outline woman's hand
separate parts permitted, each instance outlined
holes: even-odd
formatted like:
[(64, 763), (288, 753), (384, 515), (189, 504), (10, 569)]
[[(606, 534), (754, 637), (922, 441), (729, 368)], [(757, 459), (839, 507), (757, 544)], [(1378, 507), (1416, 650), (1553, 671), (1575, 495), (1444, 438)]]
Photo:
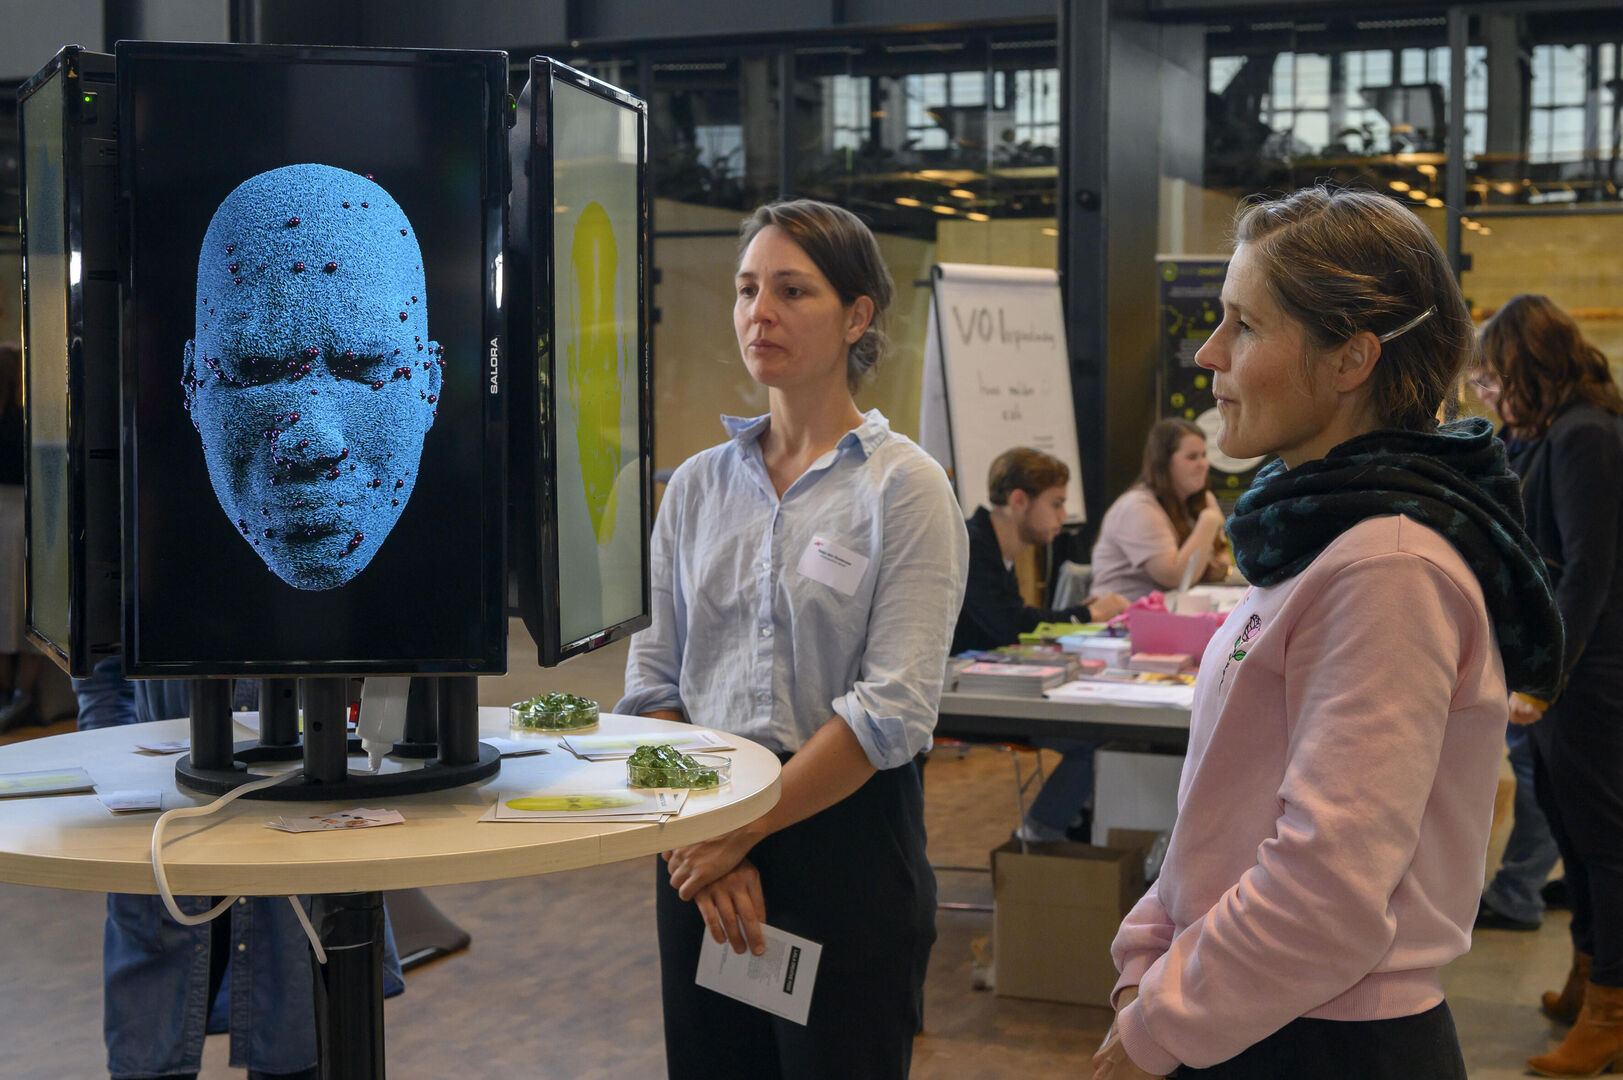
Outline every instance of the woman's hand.
[(1213, 491), (1207, 490), (1205, 494), (1205, 501), (1197, 519), (1214, 519), (1220, 527), (1226, 519)]
[(1093, 1069), (1092, 1080), (1161, 1080), (1156, 1075), (1146, 1072), (1137, 1066), (1127, 1054), (1122, 1044), (1120, 1036), (1113, 1023), (1111, 1030), (1104, 1044), (1092, 1059)]
[(1547, 705), (1518, 693), (1512, 693), (1509, 698), (1509, 722), (1514, 725), (1525, 727), (1537, 722), (1543, 715)]
[(672, 886), (684, 901), (693, 901), (701, 890), (720, 879), (740, 864), (754, 845), (754, 841), (740, 829), (714, 838), (662, 853), (668, 867)]
[(765, 906), (758, 871), (746, 858), (720, 878), (697, 892), (695, 901), (709, 933), (717, 943), (729, 943), (736, 954), (743, 954), (747, 948), (754, 955), (760, 955), (766, 950), (761, 925), (765, 918)]
[[(1153, 1074), (1147, 1073), (1132, 1062), (1121, 1042), (1116, 1020), (1113, 1018), (1105, 1041), (1092, 1059), (1094, 1080), (1158, 1080)], [(1138, 997), (1138, 986), (1130, 986), (1123, 989), (1117, 997), (1116, 1006), (1116, 1015)]]

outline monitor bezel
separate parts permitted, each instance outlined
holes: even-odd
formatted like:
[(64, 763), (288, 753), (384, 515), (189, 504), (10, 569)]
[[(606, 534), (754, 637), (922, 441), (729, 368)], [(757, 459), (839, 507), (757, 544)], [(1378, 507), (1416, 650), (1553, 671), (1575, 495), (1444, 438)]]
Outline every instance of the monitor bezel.
[(125, 672), (131, 678), (232, 676), (283, 677), (394, 675), (497, 675), (506, 673), (507, 632), (505, 503), (507, 486), (506, 425), (506, 331), (502, 314), (501, 277), (509, 181), (506, 134), (509, 112), (507, 53), (497, 51), (119, 41), (113, 50), (119, 71), (118, 104), (121, 131), (132, 132), (141, 66), (155, 62), (191, 62), (372, 65), (377, 67), (474, 66), (481, 70), (485, 87), (485, 132), (481, 166), (483, 302), (484, 386), (481, 436), (483, 474), (490, 486), (483, 504), (482, 586), (483, 602), (479, 652), (477, 656), (378, 660), (225, 661), (150, 658), (142, 653), (139, 632), (140, 557), (137, 513), (141, 486), (133, 447), (137, 417), (137, 367), (134, 357), (139, 318), (134, 301), (141, 284), (136, 278), (133, 202), (136, 186), (135, 157), (121, 142), (119, 167), (123, 365), (123, 557)]
[[(522, 360), (527, 372), (533, 354), (535, 398), (525, 407), (529, 430), (520, 434), (517, 460), (535, 463), (534, 482), (525, 486), (522, 526), (536, 541), (520, 549), (536, 554), (536, 564), (519, 566), (521, 614), (537, 645), (540, 665), (551, 666), (626, 638), (652, 623), (652, 593), (649, 563), (653, 509), (652, 363), (649, 306), (651, 195), (648, 158), (648, 108), (642, 99), (547, 56), (530, 58), (531, 113), (529, 191), (530, 304), (536, 349)], [(558, 397), (554, 246), (554, 182), (549, 153), (554, 120), (554, 84), (561, 82), (630, 111), (637, 117), (638, 141), (637, 190), (637, 388), (642, 566), (642, 612), (578, 638), (564, 640), (559, 589), (558, 456), (555, 424)]]
[[(24, 103), (39, 93), (59, 92), (63, 97), (62, 130), (63, 287), (66, 303), (66, 372), (67, 400), (64, 496), (69, 522), (63, 542), (68, 545), (68, 600), (66, 641), (59, 641), (37, 625), (33, 575), (27, 571), (32, 563), (33, 518), (32, 499), (33, 433), (32, 409), (24, 409), (24, 621), (26, 638), (71, 677), (88, 677), (95, 663), (120, 651), (115, 627), (112, 641), (92, 641), (90, 610), (93, 590), (89, 578), (87, 483), (85, 469), (88, 435), (84, 276), (75, 282), (70, 270), (73, 255), (84, 253), (84, 161), (78, 133), (83, 123), (80, 82), (83, 75), (106, 76), (96, 82), (111, 85), (114, 80), (114, 56), (68, 44), (16, 90), (19, 145), (19, 195), (27, 219), (27, 139)], [(28, 243), (25, 229), (20, 237), (24, 391), (27, 395), (34, 368), (30, 339)]]

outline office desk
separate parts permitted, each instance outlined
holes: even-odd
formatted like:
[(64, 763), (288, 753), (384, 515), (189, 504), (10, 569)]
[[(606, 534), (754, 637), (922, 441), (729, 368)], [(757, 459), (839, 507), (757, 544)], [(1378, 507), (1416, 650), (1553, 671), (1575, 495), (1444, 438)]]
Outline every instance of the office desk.
[[(380, 807), (402, 812), (404, 824), (342, 832), (290, 834), (264, 827), (266, 818), (328, 812), (355, 806), (348, 802), (264, 802), (242, 797), (210, 817), (175, 820), (166, 831), (165, 866), (173, 892), (182, 895), (376, 894), (384, 890), (483, 881), (573, 869), (639, 857), (728, 832), (765, 814), (779, 799), (779, 762), (774, 754), (755, 743), (727, 736), (734, 747), (731, 783), (716, 791), (692, 793), (681, 815), (662, 825), (475, 823), (495, 798), (552, 786), (580, 790), (623, 785), (624, 761), (584, 763), (542, 736), (551, 753), (503, 760), (500, 773), (485, 782), (451, 790), (387, 798)], [(113, 816), (91, 793), (0, 800), (0, 882), (102, 892), (157, 893), (148, 855), (155, 813)], [(72, 733), (0, 747), (0, 773), (82, 766), (102, 790), (158, 789), (165, 809), (212, 801), (175, 787), (174, 758), (134, 752), (135, 743), (186, 738), (189, 722), (176, 720)], [(373, 1018), (348, 1017), (347, 1037), (376, 1039), (376, 1058), (364, 1071), (336, 1073), (347, 1077), (382, 1077), (382, 998)], [(642, 718), (604, 715), (597, 731), (608, 734), (687, 726)], [(508, 734), (505, 708), (480, 708), (481, 736)]]
[(1028, 740), (1035, 738), (1070, 738), (1100, 742), (1113, 739), (1135, 740), (1181, 751), (1187, 749), (1190, 714), (1188, 709), (1053, 701), (1046, 698), (1028, 698), (946, 692), (941, 695), (936, 735), (950, 738)]

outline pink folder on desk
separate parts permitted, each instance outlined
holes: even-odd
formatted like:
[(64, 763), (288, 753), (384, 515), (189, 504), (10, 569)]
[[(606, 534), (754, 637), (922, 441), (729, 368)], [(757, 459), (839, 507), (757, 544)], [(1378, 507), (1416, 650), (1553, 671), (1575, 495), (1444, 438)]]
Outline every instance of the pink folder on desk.
[(1198, 658), (1203, 654), (1210, 639), (1222, 624), (1225, 617), (1214, 613), (1205, 613), (1185, 615), (1139, 608), (1130, 612), (1127, 618), (1134, 653), (1185, 653)]

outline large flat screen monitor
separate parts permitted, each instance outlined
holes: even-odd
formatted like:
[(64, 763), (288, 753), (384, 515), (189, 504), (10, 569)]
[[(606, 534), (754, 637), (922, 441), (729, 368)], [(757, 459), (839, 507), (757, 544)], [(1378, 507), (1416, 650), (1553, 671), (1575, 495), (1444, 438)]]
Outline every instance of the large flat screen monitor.
[(515, 128), (514, 230), (517, 270), (511, 316), (515, 385), (524, 389), (513, 401), (514, 542), (521, 611), (546, 666), (624, 637), (650, 623), (648, 550), (652, 505), (650, 386), (647, 277), (649, 223), (646, 104), (632, 95), (548, 58), (536, 57)]
[(28, 637), (69, 674), (84, 677), (98, 660), (118, 652), (120, 635), (119, 534), (119, 362), (117, 259), (114, 200), (117, 170), (114, 124), (116, 113), (112, 56), (68, 46), (18, 91), (22, 200), (25, 385), (25, 609)]
[(124, 278), (125, 658), (131, 676), (495, 673), (505, 670), (505, 436), (501, 259), (506, 191), (507, 58), (501, 53), (120, 42), (117, 46), (121, 190), (127, 211), (128, 259)]

